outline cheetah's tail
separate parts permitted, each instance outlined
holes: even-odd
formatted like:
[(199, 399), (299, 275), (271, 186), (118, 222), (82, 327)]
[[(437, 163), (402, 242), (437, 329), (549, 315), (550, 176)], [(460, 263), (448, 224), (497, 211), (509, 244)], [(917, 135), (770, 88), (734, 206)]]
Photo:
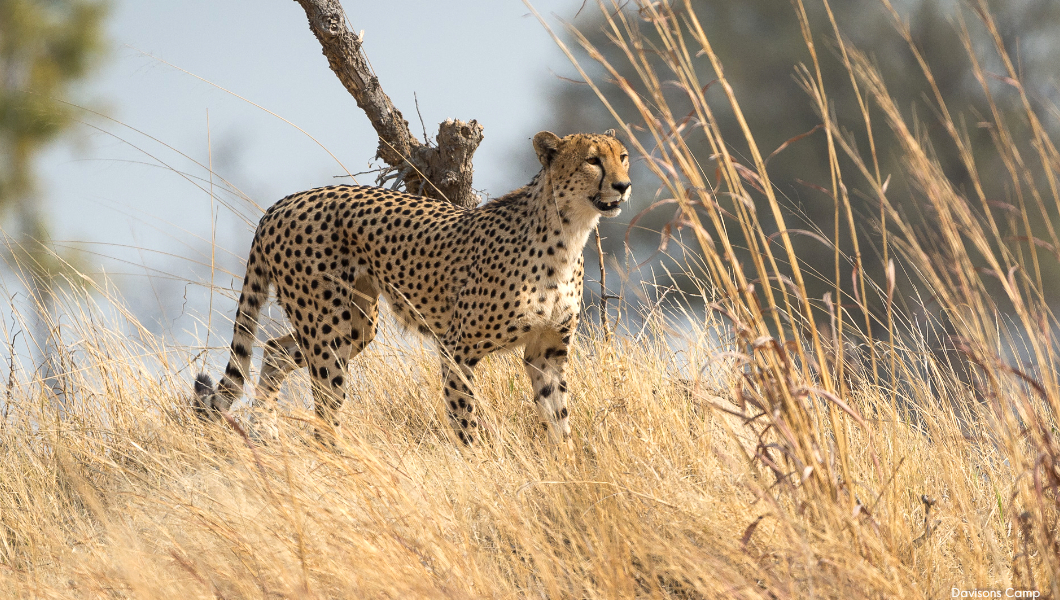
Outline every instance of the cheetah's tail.
[(194, 383), (194, 396), (192, 400), (192, 409), (196, 415), (203, 419), (208, 419), (212, 414), (212, 397), (215, 392), (213, 381), (207, 373), (203, 372), (198, 374)]
[(256, 235), (247, 262), (247, 270), (237, 308), (229, 361), (224, 374), (216, 388), (208, 374), (202, 373), (196, 378), (194, 386), (195, 394), (193, 408), (199, 416), (206, 418), (216, 415), (217, 411), (227, 411), (241, 395), (246, 378), (249, 374), (252, 351), (258, 326), (258, 316), (267, 299), (269, 284), (265, 263), (259, 251)]

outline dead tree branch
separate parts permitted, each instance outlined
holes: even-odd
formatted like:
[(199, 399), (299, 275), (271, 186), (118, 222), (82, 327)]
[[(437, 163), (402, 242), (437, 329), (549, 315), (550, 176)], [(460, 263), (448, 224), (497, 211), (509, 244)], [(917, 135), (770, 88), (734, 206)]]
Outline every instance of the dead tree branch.
[(446, 200), (462, 206), (473, 207), (479, 201), (472, 188), (473, 169), (472, 157), (483, 137), (483, 128), (474, 120), (467, 122), (449, 119), (440, 124), (435, 146), (429, 146), (411, 134), (408, 123), (383, 90), (362, 49), (361, 38), (350, 29), (339, 0), (296, 0), (306, 12), (310, 27), (320, 43), (332, 70), (368, 117), (380, 138), (376, 156), (391, 167), (391, 175), (397, 177), (409, 192)]

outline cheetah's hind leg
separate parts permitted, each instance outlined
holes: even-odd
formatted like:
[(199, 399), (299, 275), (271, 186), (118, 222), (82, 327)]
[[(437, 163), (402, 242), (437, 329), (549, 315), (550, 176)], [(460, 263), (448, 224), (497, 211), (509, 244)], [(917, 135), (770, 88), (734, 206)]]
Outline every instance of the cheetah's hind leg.
[[(349, 361), (360, 353), (374, 338), (378, 321), (378, 304), (379, 290), (372, 278), (362, 275), (355, 278), (351, 286), (332, 281), (327, 283), (333, 294), (331, 307), (322, 306), (311, 328), (315, 335), (311, 342), (296, 333), (310, 371), (315, 412), (323, 429), (318, 428), (315, 437), (331, 446), (330, 440), (340, 434), (338, 413), (346, 396), (345, 386)], [(296, 332), (305, 330), (298, 323), (293, 322)], [(320, 288), (326, 288), (322, 280)]]
[(282, 384), (291, 372), (307, 365), (305, 357), (293, 334), (286, 335), (270, 339), (264, 346), (264, 352), (255, 401), (256, 409), (252, 414), (251, 429), (251, 436), (259, 441), (274, 440), (278, 437), (278, 417), (276, 409), (276, 397)]

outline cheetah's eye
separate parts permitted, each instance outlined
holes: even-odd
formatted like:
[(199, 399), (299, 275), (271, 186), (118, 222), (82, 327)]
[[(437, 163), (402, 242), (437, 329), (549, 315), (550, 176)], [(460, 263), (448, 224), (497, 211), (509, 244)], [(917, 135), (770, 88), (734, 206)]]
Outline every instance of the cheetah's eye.
[(628, 161), (629, 157), (628, 154), (622, 154), (620, 157), (620, 159), (624, 162)]
[(587, 159), (586, 162), (589, 164), (597, 166), (601, 165), (601, 162), (599, 158), (594, 156)]

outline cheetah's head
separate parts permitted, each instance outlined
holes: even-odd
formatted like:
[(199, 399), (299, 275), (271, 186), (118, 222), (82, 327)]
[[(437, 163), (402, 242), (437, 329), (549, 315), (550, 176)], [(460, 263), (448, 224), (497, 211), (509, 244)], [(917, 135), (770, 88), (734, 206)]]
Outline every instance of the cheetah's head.
[(543, 166), (550, 171), (553, 186), (564, 196), (570, 195), (573, 203), (583, 201), (587, 206), (571, 206), (575, 211), (592, 206), (594, 214), (610, 217), (620, 214), (620, 204), (630, 198), (631, 184), (628, 172), (629, 158), (625, 146), (616, 138), (613, 129), (604, 134), (574, 134), (561, 138), (549, 131), (540, 132), (533, 137), (534, 147)]

